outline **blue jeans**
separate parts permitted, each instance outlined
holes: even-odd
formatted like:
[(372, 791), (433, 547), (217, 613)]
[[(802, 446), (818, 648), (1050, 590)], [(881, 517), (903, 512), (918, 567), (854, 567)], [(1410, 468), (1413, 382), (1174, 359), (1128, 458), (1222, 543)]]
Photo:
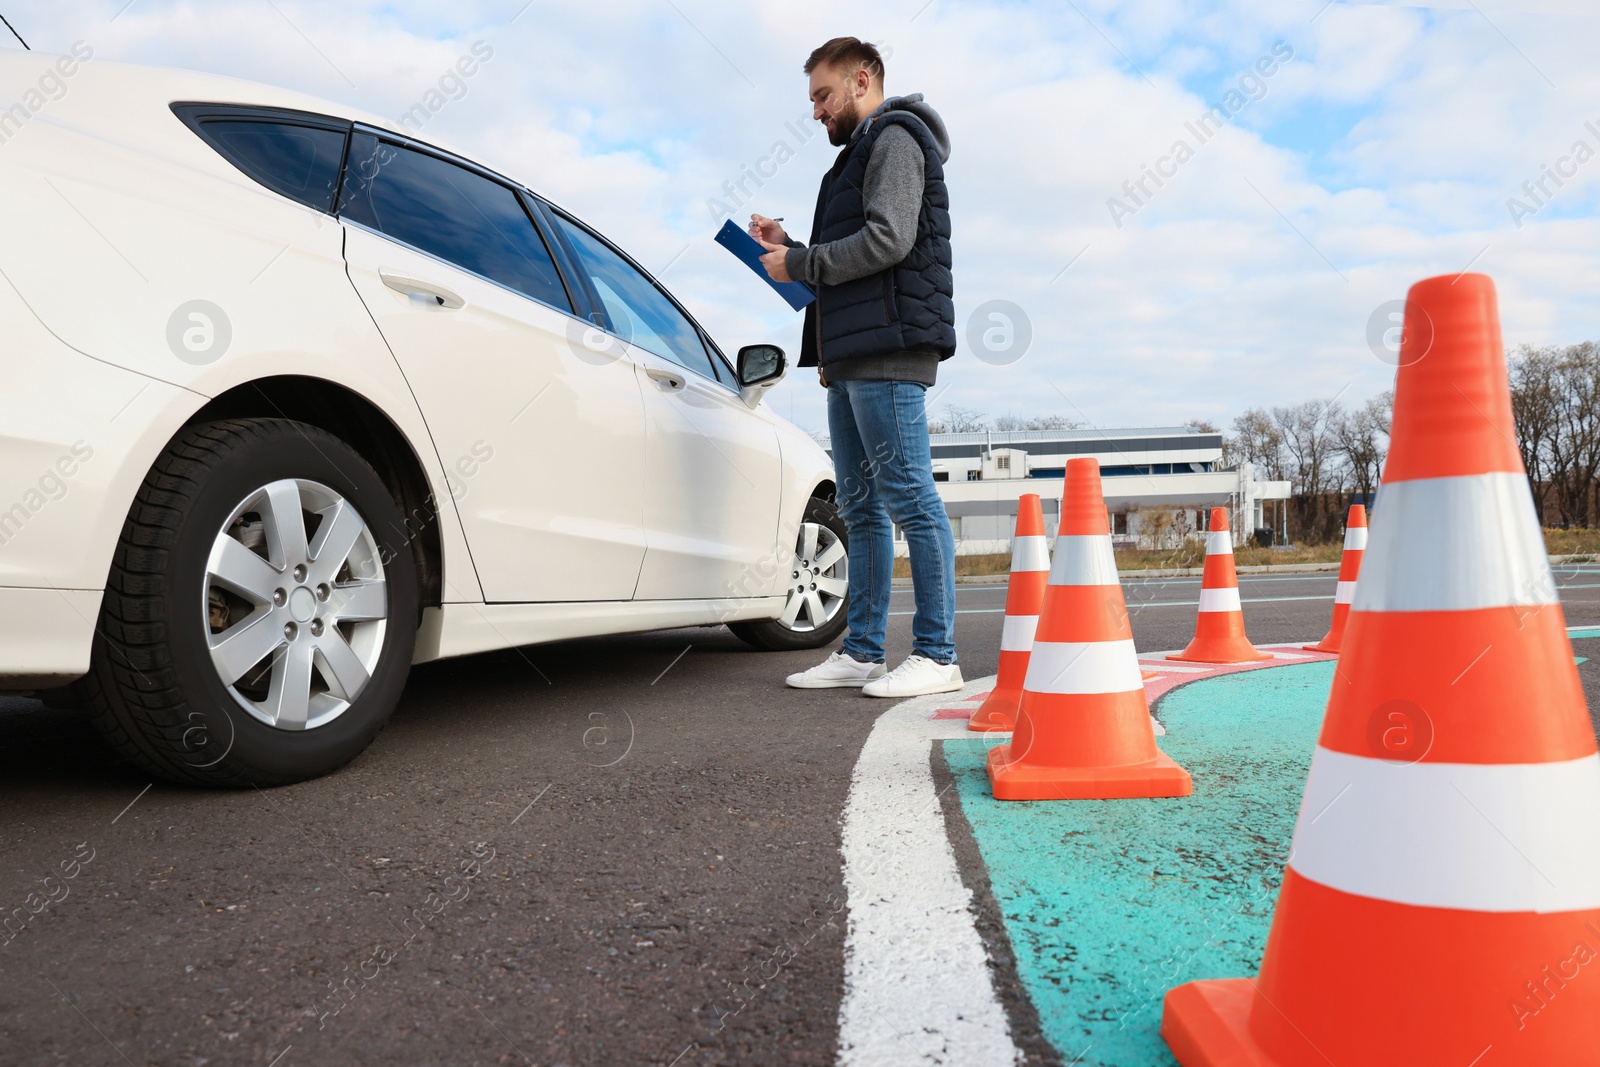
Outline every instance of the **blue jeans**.
[(900, 381), (843, 381), (828, 385), (828, 416), (837, 485), (837, 506), (848, 532), (849, 633), (843, 644), (843, 652), (860, 662), (884, 662), (894, 550), (893, 524), (899, 524), (908, 543), (915, 601), (912, 651), (944, 665), (957, 661), (954, 640), (955, 581), (954, 574), (955, 544), (950, 522), (933, 480), (923, 384)]

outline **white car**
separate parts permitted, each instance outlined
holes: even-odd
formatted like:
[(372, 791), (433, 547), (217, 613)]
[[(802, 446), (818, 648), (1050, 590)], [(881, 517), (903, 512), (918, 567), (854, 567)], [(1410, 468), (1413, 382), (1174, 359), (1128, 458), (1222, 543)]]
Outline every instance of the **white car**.
[(680, 303), (616, 246), (526, 186), (410, 136), (400, 126), (292, 92), (219, 77), (109, 63), (80, 46), (72, 55), (0, 52), (0, 579), (0, 691), (89, 704), (100, 731), (127, 760), (171, 780), (226, 786), (284, 783), (329, 772), (360, 753), (394, 709), (411, 663), (579, 636), (723, 623), (759, 648), (806, 649), (831, 642), (845, 625), (846, 561), (829, 457), (807, 436), (759, 404), (786, 364), (772, 345), (742, 348), (735, 370)]

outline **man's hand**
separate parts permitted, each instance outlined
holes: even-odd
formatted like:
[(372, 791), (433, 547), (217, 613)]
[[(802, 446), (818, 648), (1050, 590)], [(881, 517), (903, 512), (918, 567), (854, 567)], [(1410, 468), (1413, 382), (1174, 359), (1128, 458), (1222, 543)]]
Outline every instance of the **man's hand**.
[(787, 234), (778, 221), (756, 214), (752, 214), (749, 232), (752, 237), (763, 243), (784, 244), (787, 240)]
[(792, 280), (786, 268), (786, 257), (789, 250), (788, 246), (767, 241), (757, 237), (758, 242), (767, 250), (767, 254), (761, 256), (760, 261), (770, 277), (777, 282), (788, 282)]

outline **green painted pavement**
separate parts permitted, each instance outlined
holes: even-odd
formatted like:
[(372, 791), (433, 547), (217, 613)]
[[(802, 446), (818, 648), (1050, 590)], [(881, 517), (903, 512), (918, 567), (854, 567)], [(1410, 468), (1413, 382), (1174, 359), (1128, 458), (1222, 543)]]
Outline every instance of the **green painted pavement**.
[(944, 751), (1015, 953), (1019, 975), (1039, 1013), (1044, 1034), (1069, 1063), (1084, 1067), (1150, 1067), (1175, 1064), (1159, 1034), (1162, 998), (1169, 988), (1193, 979), (1256, 974), (1335, 665), (1325, 661), (1202, 679), (1169, 692), (1158, 707), (1168, 733), (1160, 747), (1191, 772), (1195, 793), (1189, 798), (1129, 801), (1002, 803), (991, 798), (983, 765), (988, 748), (1003, 738), (944, 741)]

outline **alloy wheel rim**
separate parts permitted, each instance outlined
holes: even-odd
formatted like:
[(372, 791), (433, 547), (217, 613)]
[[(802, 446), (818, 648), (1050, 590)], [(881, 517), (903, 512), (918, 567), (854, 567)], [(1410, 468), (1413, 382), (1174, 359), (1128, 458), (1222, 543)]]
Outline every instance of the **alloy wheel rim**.
[(802, 524), (788, 584), (785, 608), (778, 621), (785, 628), (798, 633), (810, 632), (823, 627), (835, 617), (845, 604), (848, 590), (848, 560), (845, 543), (834, 530), (820, 523), (807, 522)]
[(215, 536), (207, 564), (201, 608), (210, 660), (219, 679), (239, 706), (257, 720), (281, 730), (304, 731), (325, 725), (342, 715), (367, 687), (381, 655), (388, 619), (388, 601), (384, 567), (377, 541), (361, 515), (347, 499), (327, 486), (305, 479), (281, 479), (251, 492), (236, 507)]

